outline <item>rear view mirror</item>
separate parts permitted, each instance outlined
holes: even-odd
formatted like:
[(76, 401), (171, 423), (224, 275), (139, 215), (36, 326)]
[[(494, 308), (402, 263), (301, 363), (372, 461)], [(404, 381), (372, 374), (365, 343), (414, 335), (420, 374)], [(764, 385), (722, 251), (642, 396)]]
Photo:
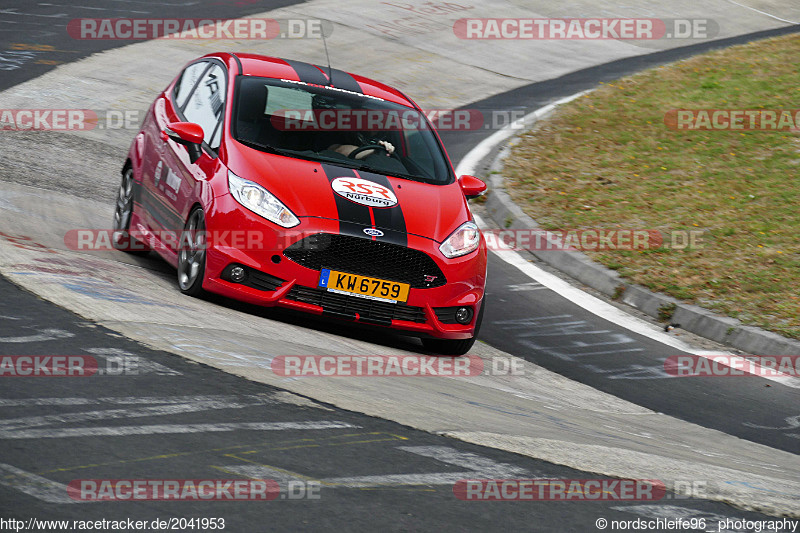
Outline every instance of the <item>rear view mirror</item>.
[(199, 158), (202, 152), (201, 148), (204, 138), (204, 133), (202, 127), (196, 123), (184, 122), (172, 122), (167, 124), (162, 133), (162, 137), (166, 140), (168, 138), (177, 143), (186, 146), (190, 156), (190, 160), (193, 164)]
[(487, 190), (487, 186), (483, 181), (476, 177), (468, 175), (462, 175), (458, 180), (463, 193), (467, 199), (472, 199), (480, 196)]

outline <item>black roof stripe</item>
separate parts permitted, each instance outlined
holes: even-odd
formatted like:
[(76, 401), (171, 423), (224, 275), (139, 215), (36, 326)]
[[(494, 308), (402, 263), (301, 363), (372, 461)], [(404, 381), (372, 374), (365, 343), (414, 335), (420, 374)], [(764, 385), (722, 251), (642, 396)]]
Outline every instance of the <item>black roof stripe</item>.
[(293, 68), (302, 82), (320, 85), (329, 85), (329, 81), (326, 75), (321, 72), (316, 66), (304, 62), (287, 59), (282, 59)]
[[(282, 59), (293, 68), (302, 82), (326, 86), (331, 85), (337, 88), (363, 94), (363, 91), (357, 81), (347, 72), (322, 66), (318, 66), (303, 62), (289, 59)], [(331, 79), (327, 78), (330, 73)]]
[[(330, 69), (331, 82), (334, 87), (350, 91), (352, 92), (363, 93), (363, 92), (357, 81), (348, 73), (344, 71), (336, 69)], [(328, 67), (319, 67), (327, 74), (329, 71)]]

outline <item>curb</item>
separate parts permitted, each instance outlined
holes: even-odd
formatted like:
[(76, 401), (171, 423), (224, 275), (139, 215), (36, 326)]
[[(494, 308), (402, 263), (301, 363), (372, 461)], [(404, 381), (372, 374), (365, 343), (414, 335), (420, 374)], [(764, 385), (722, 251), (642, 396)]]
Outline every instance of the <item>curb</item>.
[[(697, 306), (685, 303), (664, 294), (652, 292), (645, 288), (626, 281), (615, 272), (593, 261), (583, 253), (576, 251), (548, 250), (529, 250), (536, 258), (585, 285), (599, 291), (605, 295), (637, 309), (658, 320), (661, 309), (675, 309), (669, 322), (678, 323), (682, 329), (719, 343), (723, 343), (750, 354), (761, 355), (800, 355), (800, 342), (759, 328), (742, 324), (738, 319), (722, 316)], [(504, 186), (505, 179), (502, 174), (503, 162), (509, 153), (517, 135), (506, 135), (502, 140), (503, 146), (491, 162), (490, 169), (493, 173), (489, 179), (490, 193), (484, 206), (488, 215), (500, 228), (518, 230), (543, 230), (540, 226), (512, 201)], [(533, 123), (548, 117), (558, 105), (572, 99), (571, 97), (536, 111)], [(526, 120), (526, 126), (533, 125)]]

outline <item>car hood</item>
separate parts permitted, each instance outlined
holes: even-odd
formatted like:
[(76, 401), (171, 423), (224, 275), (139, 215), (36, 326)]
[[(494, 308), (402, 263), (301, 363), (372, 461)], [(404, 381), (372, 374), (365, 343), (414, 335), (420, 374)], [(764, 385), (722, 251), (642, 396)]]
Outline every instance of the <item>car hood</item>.
[[(457, 181), (447, 185), (433, 185), (374, 173), (355, 170), (329, 163), (310, 161), (261, 152), (241, 145), (235, 158), (229, 158), (228, 166), (236, 175), (260, 184), (272, 193), (299, 217), (316, 217), (341, 220), (341, 232), (358, 231), (363, 237), (362, 228), (374, 227), (388, 234), (412, 234), (442, 242), (463, 223), (472, 217)], [(372, 194), (342, 195), (348, 191), (341, 186), (343, 182), (345, 186), (358, 192), (368, 191)], [(378, 203), (375, 198), (393, 205), (364, 205)]]

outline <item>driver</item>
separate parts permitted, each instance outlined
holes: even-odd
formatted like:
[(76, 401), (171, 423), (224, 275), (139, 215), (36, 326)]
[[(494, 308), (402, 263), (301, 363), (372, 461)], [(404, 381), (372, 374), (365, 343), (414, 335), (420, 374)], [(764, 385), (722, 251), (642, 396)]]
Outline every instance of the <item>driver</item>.
[[(333, 144), (328, 147), (328, 149), (336, 152), (348, 157), (359, 147), (353, 144)], [(383, 140), (373, 144), (383, 146), (386, 156), (390, 156), (395, 152), (395, 147), (388, 141)], [(369, 150), (365, 150), (356, 155), (354, 159), (361, 160), (376, 153), (377, 149), (371, 149)]]
[[(367, 136), (361, 133), (351, 133), (339, 143), (332, 144), (326, 148), (348, 157), (361, 146), (372, 145), (379, 145), (383, 150), (375, 149), (364, 150), (355, 155), (355, 159), (360, 160), (364, 159), (374, 154), (378, 151), (383, 151), (386, 156), (391, 156), (395, 152), (395, 147), (389, 142), (385, 140), (367, 140)], [(335, 98), (321, 94), (316, 94), (312, 100), (312, 106), (315, 111), (320, 110), (326, 110), (347, 109), (340, 106)]]

